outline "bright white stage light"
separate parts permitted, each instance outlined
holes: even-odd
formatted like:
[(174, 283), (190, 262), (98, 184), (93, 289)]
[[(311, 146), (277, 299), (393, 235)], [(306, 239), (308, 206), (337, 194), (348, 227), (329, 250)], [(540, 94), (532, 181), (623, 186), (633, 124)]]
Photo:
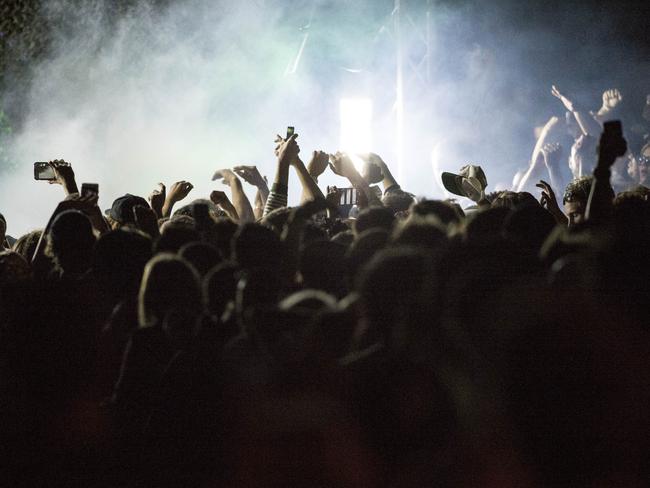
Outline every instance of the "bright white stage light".
[[(344, 98), (340, 100), (340, 115), (341, 119), (340, 128), (340, 150), (351, 154), (371, 152), (372, 146), (372, 101), (368, 98)], [(363, 162), (358, 158), (353, 158), (359, 160), (355, 162), (356, 167)]]

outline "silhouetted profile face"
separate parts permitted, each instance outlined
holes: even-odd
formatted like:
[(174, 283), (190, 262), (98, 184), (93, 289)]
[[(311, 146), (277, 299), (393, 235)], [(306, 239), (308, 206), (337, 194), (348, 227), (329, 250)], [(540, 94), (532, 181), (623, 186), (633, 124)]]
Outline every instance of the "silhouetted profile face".
[(567, 216), (569, 220), (569, 226), (577, 225), (583, 222), (586, 208), (585, 202), (578, 200), (574, 201), (566, 202), (564, 204), (564, 212)]
[[(585, 214), (593, 181), (593, 176), (584, 176), (574, 180), (567, 185), (563, 198), (564, 212), (567, 216), (569, 220), (569, 226), (580, 224), (585, 220)], [(614, 197), (614, 192), (610, 189), (612, 200)]]

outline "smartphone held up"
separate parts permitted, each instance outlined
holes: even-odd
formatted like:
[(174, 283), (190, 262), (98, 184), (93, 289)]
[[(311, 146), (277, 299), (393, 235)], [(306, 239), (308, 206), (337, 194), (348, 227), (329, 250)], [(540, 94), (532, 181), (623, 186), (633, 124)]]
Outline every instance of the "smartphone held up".
[(34, 162), (34, 179), (41, 181), (52, 181), (56, 180), (56, 176), (52, 167), (49, 162)]

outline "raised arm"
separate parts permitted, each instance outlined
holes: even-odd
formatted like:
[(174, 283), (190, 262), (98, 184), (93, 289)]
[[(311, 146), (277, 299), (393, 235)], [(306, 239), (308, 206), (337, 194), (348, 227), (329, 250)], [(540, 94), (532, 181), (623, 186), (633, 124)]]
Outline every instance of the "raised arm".
[[(256, 219), (258, 220), (262, 218), (264, 211), (264, 209), (268, 195), (264, 196), (258, 188), (255, 196), (253, 209)], [(265, 180), (266, 182), (266, 177)]]
[(602, 104), (598, 112), (590, 114), (601, 124), (607, 120), (613, 118), (618, 111), (616, 109), (622, 101), (623, 97), (619, 90), (615, 88), (609, 89), (603, 92), (602, 97)]
[(590, 114), (584, 110), (577, 108), (576, 104), (568, 97), (561, 93), (557, 87), (553, 85), (551, 90), (551, 94), (560, 100), (568, 111), (572, 113), (581, 130), (584, 135), (591, 135), (595, 137), (600, 133), (601, 128), (597, 120)]
[(611, 173), (610, 169), (618, 157), (623, 156), (627, 150), (627, 143), (622, 134), (622, 127), (620, 121), (613, 121), (609, 122), (605, 122), (602, 134), (600, 138), (598, 160), (597, 165), (593, 173), (594, 177), (589, 197), (585, 214), (586, 219), (594, 221), (601, 221), (606, 218), (611, 214), (613, 206), (613, 198), (614, 194), (610, 182)]
[(371, 162), (378, 165), (381, 171), (383, 177), (382, 181), (382, 185), (385, 192), (390, 189), (396, 189), (400, 187), (397, 181), (392, 174), (388, 166), (380, 156), (376, 154), (372, 153), (371, 156)]
[(302, 186), (301, 204), (311, 200), (315, 200), (321, 198), (325, 198), (324, 194), (318, 186), (317, 181), (318, 177), (324, 172), (328, 165), (329, 159), (329, 155), (322, 151), (313, 151), (307, 168), (298, 156), (293, 160), (292, 164), (296, 171)]
[(162, 183), (158, 183), (158, 187), (152, 191), (150, 195), (148, 196), (148, 200), (152, 209), (155, 213), (158, 219), (163, 218), (164, 214), (163, 209), (166, 199), (166, 186)]
[(239, 222), (239, 216), (234, 206), (230, 201), (224, 191), (212, 191), (210, 195), (210, 199), (213, 203), (221, 208), (228, 216), (231, 220), (235, 222)]
[(289, 168), (294, 158), (298, 156), (300, 149), (296, 141), (297, 134), (294, 134), (285, 140), (283, 139), (276, 147), (276, 153), (278, 160), (274, 179), (264, 211), (264, 216), (276, 209), (287, 206), (288, 196), (288, 186)]
[(365, 196), (370, 206), (377, 205), (382, 206), (381, 200), (377, 196), (363, 177), (359, 173), (350, 159), (346, 154), (339, 152), (330, 156), (330, 167), (335, 174), (345, 177), (350, 181), (351, 185)]
[(262, 217), (264, 208), (269, 192), (268, 184), (266, 178), (262, 176), (256, 166), (250, 165), (242, 165), (233, 167), (233, 171), (243, 180), (257, 188), (254, 204), (253, 211), (255, 218), (258, 219)]
[(543, 180), (541, 180), (536, 186), (542, 190), (540, 200), (540, 204), (549, 211), (556, 221), (559, 224), (565, 227), (568, 226), (569, 221), (565, 214), (561, 210), (557, 201), (555, 193), (551, 185)]
[(167, 194), (163, 205), (162, 210), (163, 217), (170, 217), (171, 215), (174, 204), (184, 199), (189, 193), (193, 189), (193, 185), (186, 181), (180, 181), (174, 183)]
[(53, 170), (56, 179), (50, 181), (50, 184), (60, 184), (63, 188), (66, 195), (67, 196), (74, 193), (79, 193), (75, 178), (75, 175), (72, 166), (64, 160), (54, 160), (49, 163)]
[(233, 171), (229, 169), (223, 169), (216, 172), (212, 179), (223, 178), (223, 183), (229, 186), (231, 190), (232, 202), (241, 223), (252, 222), (256, 219), (250, 202), (243, 189), (241, 181)]
[(559, 121), (558, 117), (552, 116), (544, 126), (539, 136), (532, 153), (529, 168), (520, 180), (515, 190), (518, 192), (524, 191), (527, 186), (531, 186), (533, 181), (542, 177), (542, 175), (544, 160), (543, 149), (546, 143), (546, 140), (551, 130)]

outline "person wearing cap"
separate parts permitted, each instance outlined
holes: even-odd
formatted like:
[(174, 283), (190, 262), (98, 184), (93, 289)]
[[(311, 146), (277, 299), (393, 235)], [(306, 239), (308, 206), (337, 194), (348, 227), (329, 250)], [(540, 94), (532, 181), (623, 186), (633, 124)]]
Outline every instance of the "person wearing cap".
[(465, 165), (460, 170), (458, 174), (447, 172), (443, 172), (441, 176), (443, 185), (448, 192), (468, 198), (477, 203), (478, 207), (485, 206), (489, 206), (489, 202), (485, 196), (485, 190), (487, 186), (487, 179), (481, 167), (477, 165)]
[(127, 193), (123, 196), (115, 199), (110, 209), (105, 210), (106, 216), (110, 219), (111, 227), (116, 229), (125, 225), (135, 225), (135, 219), (133, 211), (134, 207), (139, 206), (149, 207), (149, 205), (144, 198)]

